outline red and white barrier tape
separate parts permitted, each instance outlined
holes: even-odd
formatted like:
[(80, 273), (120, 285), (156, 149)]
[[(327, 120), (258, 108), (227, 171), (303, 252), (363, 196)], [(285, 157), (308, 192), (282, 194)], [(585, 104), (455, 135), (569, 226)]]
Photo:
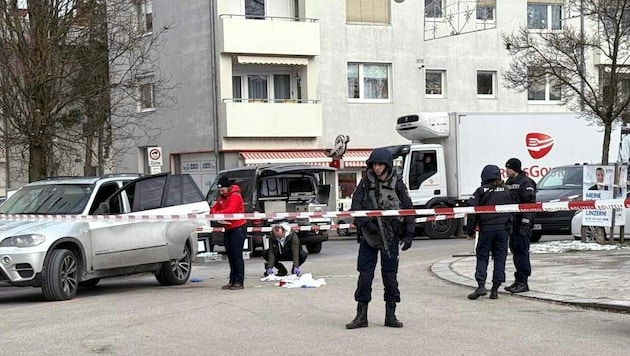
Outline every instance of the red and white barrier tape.
[(277, 220), (346, 217), (382, 217), (419, 215), (424, 216), (449, 216), (461, 214), (484, 213), (548, 212), (576, 210), (596, 210), (630, 208), (630, 198), (628, 199), (589, 200), (583, 201), (570, 201), (486, 206), (464, 207), (441, 207), (429, 209), (372, 210), (361, 211), (317, 212), (249, 213), (225, 214), (200, 214), (158, 215), (37, 215), (11, 214), (0, 214), (0, 220), (45, 221), (57, 220), (68, 221), (112, 221), (125, 222), (163, 220), (235, 220), (244, 219), (248, 220), (269, 219)]

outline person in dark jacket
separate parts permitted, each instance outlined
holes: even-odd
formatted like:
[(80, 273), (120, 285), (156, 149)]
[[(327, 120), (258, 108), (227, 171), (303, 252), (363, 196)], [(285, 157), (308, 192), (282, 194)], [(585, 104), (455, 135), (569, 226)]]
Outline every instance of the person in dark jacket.
[[(509, 234), (508, 229), (510, 214), (502, 213), (484, 213), (482, 214), (468, 214), (467, 218), (466, 233), (469, 239), (474, 238), (475, 228), (479, 227), (479, 236), (476, 248), (476, 267), (475, 278), (479, 286), (472, 294), (468, 295), (468, 299), (476, 299), (487, 294), (485, 285), (490, 252), (492, 252), (494, 263), (490, 299), (497, 299), (499, 286), (505, 281), (505, 266), (507, 255)], [(482, 184), (468, 201), (469, 206), (500, 205), (514, 203), (511, 194), (500, 178), (500, 169), (495, 165), (488, 165), (483, 168), (481, 175)]]
[[(238, 290), (244, 288), (244, 272), (243, 247), (246, 236), (246, 220), (242, 219), (238, 220), (229, 220), (221, 222), (225, 229), (224, 236), (224, 245), (230, 268), (229, 283), (220, 288), (224, 290)], [(226, 175), (219, 177), (218, 184), (218, 189), (220, 194), (217, 200), (211, 208), (211, 214), (223, 214), (244, 213), (244, 204), (240, 193), (240, 189), (238, 185), (232, 185)]]
[[(504, 289), (512, 293), (520, 293), (529, 291), (528, 283), (528, 279), (531, 274), (531, 267), (529, 253), (531, 234), (535, 213), (531, 212), (515, 213), (513, 216), (513, 223), (511, 235), (509, 241), (509, 248), (513, 255), (513, 260), (516, 271), (514, 275), (515, 279), (514, 283)], [(516, 158), (510, 158), (505, 165), (508, 178), (506, 184), (512, 196), (515, 203), (536, 203), (536, 183), (523, 172), (521, 168), (521, 161)]]
[[(384, 298), (386, 306), (385, 326), (394, 327), (402, 327), (403, 323), (398, 320), (395, 315), (396, 303), (400, 302), (400, 292), (398, 286), (397, 275), (399, 254), (398, 247), (399, 241), (403, 246), (401, 250), (405, 251), (411, 247), (415, 229), (414, 216), (393, 217), (355, 217), (355, 223), (360, 229), (362, 234), (357, 261), (357, 268), (359, 276), (354, 297), (357, 304), (357, 314), (353, 321), (345, 325), (347, 329), (354, 329), (368, 326), (367, 314), (368, 304), (371, 300), (372, 284), (379, 251), (381, 252), (381, 273), (384, 286)], [(353, 194), (351, 211), (366, 210), (388, 210), (409, 209), (414, 208), (402, 179), (398, 178), (393, 169), (393, 159), (391, 154), (386, 148), (378, 148), (373, 151), (367, 161), (367, 169), (366, 176), (361, 181)]]
[(300, 274), (300, 267), (305, 261), (307, 257), (306, 252), (301, 248), (298, 235), (294, 232), (288, 224), (279, 224), (272, 227), (269, 249), (263, 252), (263, 257), (266, 261), (265, 266), (265, 276), (274, 275), (273, 266), (278, 270), (277, 276), (285, 276), (289, 273), (286, 268), (280, 261), (292, 261), (293, 265), (291, 273), (298, 275)]

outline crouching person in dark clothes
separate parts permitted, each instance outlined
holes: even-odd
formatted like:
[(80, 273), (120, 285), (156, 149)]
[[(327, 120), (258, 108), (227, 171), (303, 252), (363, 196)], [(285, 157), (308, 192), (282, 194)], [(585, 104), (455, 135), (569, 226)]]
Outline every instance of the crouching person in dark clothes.
[[(354, 297), (357, 302), (357, 314), (353, 321), (345, 325), (347, 329), (354, 329), (368, 326), (367, 314), (368, 310), (368, 304), (371, 300), (372, 284), (379, 251), (381, 252), (381, 274), (384, 286), (384, 298), (386, 306), (385, 326), (401, 328), (404, 324), (398, 320), (395, 315), (396, 303), (400, 302), (400, 292), (398, 287), (397, 274), (399, 257), (398, 244), (403, 244), (402, 250), (405, 251), (411, 247), (414, 234), (415, 224), (413, 216), (400, 217), (355, 217), (355, 224), (359, 227), (363, 237), (360, 242), (357, 266), (359, 276)], [(393, 170), (393, 159), (391, 154), (386, 148), (380, 148), (373, 151), (367, 161), (367, 167), (366, 177), (362, 179), (353, 194), (351, 210), (388, 210), (409, 209), (413, 208), (412, 203), (402, 179), (398, 178)]]
[(264, 252), (263, 256), (265, 260), (265, 276), (273, 275), (273, 266), (278, 270), (277, 276), (286, 276), (288, 273), (286, 267), (278, 261), (293, 261), (293, 267), (290, 273), (300, 275), (300, 266), (305, 262), (307, 255), (305, 251), (301, 248), (299, 238), (295, 232), (293, 232), (288, 224), (280, 224), (273, 227), (270, 242), (269, 249)]
[[(479, 237), (476, 248), (476, 267), (475, 278), (479, 286), (472, 294), (468, 295), (468, 299), (476, 299), (487, 294), (485, 285), (490, 252), (492, 252), (494, 265), (490, 298), (497, 299), (499, 286), (505, 281), (505, 269), (508, 247), (510, 214), (502, 213), (485, 213), (481, 214), (468, 214), (467, 219), (466, 234), (470, 240), (474, 237), (475, 226), (479, 226)], [(494, 165), (486, 165), (481, 174), (482, 184), (474, 193), (467, 203), (471, 206), (498, 205), (513, 203), (512, 196), (500, 177), (500, 169)]]

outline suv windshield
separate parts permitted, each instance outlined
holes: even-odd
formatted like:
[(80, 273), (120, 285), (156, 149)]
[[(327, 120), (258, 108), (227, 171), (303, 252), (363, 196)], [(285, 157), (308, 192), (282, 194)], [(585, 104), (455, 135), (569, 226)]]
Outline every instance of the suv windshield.
[(536, 187), (540, 190), (563, 189), (581, 189), (583, 182), (583, 166), (569, 166), (567, 167), (560, 167), (554, 168), (545, 175), (539, 182)]
[(92, 190), (92, 186), (87, 184), (51, 184), (49, 185), (40, 185), (24, 187), (11, 196), (0, 208), (0, 213), (9, 214), (79, 214), (83, 212), (90, 197)]

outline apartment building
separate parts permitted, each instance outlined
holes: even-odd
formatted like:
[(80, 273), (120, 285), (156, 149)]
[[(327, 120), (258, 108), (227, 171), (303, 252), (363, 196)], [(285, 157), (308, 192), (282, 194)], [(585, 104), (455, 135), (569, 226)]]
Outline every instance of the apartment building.
[[(549, 83), (524, 93), (508, 90), (502, 85), (501, 71), (510, 60), (500, 35), (526, 27), (534, 31), (554, 30), (563, 23), (579, 20), (566, 17), (560, 0), (267, 0), (142, 0), (142, 18), (149, 16), (153, 27), (168, 27), (158, 59), (160, 71), (178, 85), (172, 94), (178, 103), (173, 107), (163, 108), (143, 104), (163, 134), (125, 157), (120, 170), (148, 170), (147, 147), (161, 147), (164, 161), (160, 170), (191, 173), (205, 192), (218, 169), (253, 164), (283, 162), (327, 165), (332, 159), (326, 155), (339, 134), (349, 135), (348, 151), (334, 180), (337, 201), (342, 202), (351, 195), (367, 156), (374, 147), (405, 143), (395, 131), (395, 119), (400, 116), (423, 111), (508, 112), (554, 112), (567, 110), (561, 103), (561, 94)], [(594, 63), (589, 57), (587, 63), (592, 71)]]

